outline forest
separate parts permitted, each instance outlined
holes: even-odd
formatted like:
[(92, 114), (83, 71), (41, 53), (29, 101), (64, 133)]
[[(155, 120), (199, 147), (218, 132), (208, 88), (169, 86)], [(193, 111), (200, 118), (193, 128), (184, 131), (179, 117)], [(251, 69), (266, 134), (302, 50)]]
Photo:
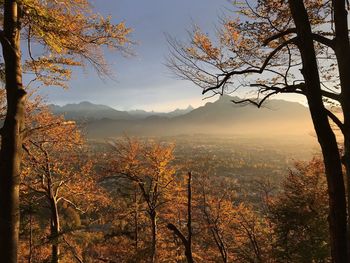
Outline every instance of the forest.
[[(197, 108), (178, 109), (168, 113), (137, 111), (122, 112), (88, 102), (63, 106), (52, 105), (42, 94), (43, 90), (76, 88), (70, 84), (76, 73), (79, 77), (74, 83), (84, 80), (80, 72), (90, 69), (97, 78), (114, 78), (109, 59), (112, 53), (121, 55), (115, 64), (131, 59), (136, 45), (137, 30), (121, 19), (99, 13), (96, 8), (99, 4), (89, 0), (0, 0), (0, 42), (2, 49), (0, 68), (0, 262), (9, 263), (70, 263), (176, 262), (303, 263), (350, 263), (350, 77), (349, 2), (345, 0), (290, 0), (226, 1), (225, 15), (209, 18), (218, 21), (214, 33), (195, 25), (189, 27), (187, 40), (179, 39), (168, 31), (164, 36), (168, 50), (164, 65), (174, 77), (199, 88), (203, 99), (220, 98)], [(302, 97), (305, 104), (273, 99), (289, 95)], [(80, 111), (64, 112), (69, 107)], [(146, 89), (137, 95), (143, 97)]]

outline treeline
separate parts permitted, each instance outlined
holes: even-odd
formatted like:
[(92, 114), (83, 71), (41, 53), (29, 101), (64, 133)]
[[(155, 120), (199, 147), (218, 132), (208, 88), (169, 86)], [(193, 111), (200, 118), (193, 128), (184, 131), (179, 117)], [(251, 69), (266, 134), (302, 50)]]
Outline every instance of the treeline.
[(305, 262), (330, 262), (329, 234), (327, 224), (328, 199), (322, 159), (316, 158), (307, 163), (299, 162), (286, 175), (281, 191), (276, 191), (274, 186), (266, 182), (257, 183), (258, 202), (252, 203), (240, 193), (234, 191), (237, 181), (232, 178), (214, 175), (206, 163), (199, 160), (191, 160), (179, 164), (173, 153), (175, 145), (148, 140), (139, 140), (127, 137), (107, 143), (98, 149), (89, 146), (76, 123), (54, 116), (38, 98), (27, 103), (23, 158), (20, 189), (21, 203), (20, 238), (20, 262)]

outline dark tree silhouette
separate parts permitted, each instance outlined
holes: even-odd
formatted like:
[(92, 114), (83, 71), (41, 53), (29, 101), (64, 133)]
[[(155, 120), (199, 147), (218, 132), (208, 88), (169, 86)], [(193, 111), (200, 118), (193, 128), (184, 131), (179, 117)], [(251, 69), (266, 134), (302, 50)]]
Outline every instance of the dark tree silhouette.
[[(350, 63), (350, 48), (348, 30), (348, 3), (344, 0), (321, 1), (309, 0), (268, 1), (264, 0), (251, 5), (249, 1), (244, 4), (235, 3), (234, 7), (241, 18), (222, 19), (223, 28), (218, 31), (218, 39), (213, 41), (197, 27), (191, 35), (191, 43), (187, 45), (170, 38), (169, 42), (172, 48), (169, 66), (180, 77), (192, 81), (203, 89), (203, 94), (211, 93), (214, 95), (234, 92), (245, 87), (247, 94), (255, 89), (257, 97), (243, 99), (234, 103), (250, 103), (260, 107), (274, 94), (291, 93), (303, 95), (307, 100), (315, 131), (322, 150), (328, 186), (329, 202), (329, 223), (332, 255), (334, 262), (346, 262), (350, 253), (350, 221), (347, 217), (350, 213), (349, 195), (350, 187), (346, 194), (342, 166), (342, 162), (346, 169), (346, 185), (350, 186), (350, 117), (349, 95), (350, 77), (348, 70)], [(331, 121), (335, 123), (343, 135), (343, 147), (338, 146), (337, 138), (331, 125)], [(338, 118), (335, 112), (327, 106), (331, 103), (342, 106), (343, 118)], [(340, 156), (341, 148), (344, 148), (344, 155)]]

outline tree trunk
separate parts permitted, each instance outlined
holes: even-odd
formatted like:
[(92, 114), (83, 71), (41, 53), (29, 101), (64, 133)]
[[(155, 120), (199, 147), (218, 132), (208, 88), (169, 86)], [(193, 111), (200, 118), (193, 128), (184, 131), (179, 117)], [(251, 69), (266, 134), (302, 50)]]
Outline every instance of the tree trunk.
[(304, 77), (307, 89), (306, 94), (312, 119), (319, 143), (321, 147), (324, 160), (326, 177), (327, 177), (329, 200), (329, 219), (331, 243), (331, 252), (334, 263), (340, 263), (347, 262), (347, 238), (346, 232), (347, 228), (346, 211), (346, 200), (343, 176), (339, 151), (334, 133), (331, 128), (323, 103), (322, 98), (320, 80), (310, 24), (304, 4), (302, 0), (289, 0), (289, 4), (295, 25), (296, 25), (298, 38), (297, 45), (300, 51), (303, 65), (302, 73)]
[(170, 223), (168, 225), (167, 223), (167, 228), (173, 232), (176, 237), (180, 239), (185, 249), (185, 253), (186, 259), (188, 263), (194, 263), (193, 257), (192, 256), (191, 245), (190, 245), (188, 240), (184, 235), (174, 224)]
[(188, 183), (187, 188), (188, 192), (187, 201), (187, 211), (188, 209), (187, 224), (188, 232), (187, 245), (185, 251), (186, 256), (188, 263), (193, 263), (192, 250), (192, 173), (190, 172), (188, 172)]
[(174, 235), (178, 237), (181, 241), (185, 249), (185, 255), (188, 263), (194, 263), (192, 252), (192, 183), (191, 185), (192, 177), (192, 173), (188, 171), (188, 176), (187, 193), (188, 191), (187, 200), (187, 223), (188, 237), (186, 238), (176, 226), (170, 223), (166, 226), (169, 230), (173, 231)]
[(33, 221), (32, 216), (33, 218), (32, 214), (33, 210), (32, 209), (32, 205), (30, 205), (29, 222), (29, 228), (30, 226), (29, 233), (29, 248), (28, 263), (32, 263), (33, 249), (33, 228), (32, 223), (33, 225), (32, 219)]
[(17, 262), (17, 253), (19, 229), (19, 196), (20, 168), (22, 148), (22, 137), (21, 133), (24, 123), (24, 101), (26, 92), (24, 91), (22, 81), (21, 55), (20, 48), (20, 39), (19, 8), (15, 0), (5, 0), (4, 4), (4, 31), (0, 33), (0, 37), (5, 65), (5, 79), (7, 102), (7, 112), (3, 128), (1, 130), (0, 170), (0, 257), (2, 262), (11, 263)]
[(60, 252), (59, 248), (59, 244), (60, 224), (58, 210), (57, 203), (56, 199), (52, 196), (50, 199), (51, 217), (51, 224), (50, 224), (52, 248), (51, 247), (52, 252), (51, 259), (51, 263), (59, 263)]
[(344, 137), (344, 154), (343, 159), (346, 170), (347, 192), (347, 201), (348, 223), (347, 228), (348, 252), (348, 256), (350, 259), (350, 222), (349, 218), (350, 214), (350, 102), (349, 104), (350, 96), (350, 76), (349, 72), (350, 58), (350, 47), (348, 31), (348, 13), (346, 9), (346, 4), (345, 0), (333, 0), (335, 31), (336, 36), (335, 39), (335, 52), (338, 63), (338, 67), (341, 87), (341, 97), (340, 101), (342, 108), (344, 119), (343, 133)]
[(137, 189), (138, 189), (136, 184), (135, 183), (134, 194), (134, 204), (135, 208), (134, 215), (134, 221), (135, 227), (134, 232), (135, 238), (134, 236), (135, 242), (135, 253), (139, 252), (138, 251), (138, 219), (139, 215), (138, 200), (137, 196), (138, 197), (137, 193), (138, 193)]
[(150, 214), (151, 223), (152, 231), (152, 235), (151, 252), (151, 261), (152, 263), (156, 263), (158, 262), (157, 257), (157, 232), (156, 211), (151, 211)]

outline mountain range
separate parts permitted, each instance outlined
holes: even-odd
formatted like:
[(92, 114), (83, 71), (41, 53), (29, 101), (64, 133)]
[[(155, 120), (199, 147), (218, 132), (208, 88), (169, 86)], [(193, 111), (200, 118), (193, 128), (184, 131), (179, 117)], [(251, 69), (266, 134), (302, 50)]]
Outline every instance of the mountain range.
[(311, 121), (308, 108), (299, 103), (282, 100), (269, 100), (261, 109), (251, 105), (232, 104), (232, 100), (237, 100), (240, 98), (224, 95), (214, 102), (208, 102), (204, 106), (194, 109), (190, 106), (186, 109), (178, 109), (169, 113), (148, 112), (140, 110), (132, 111), (119, 111), (104, 105), (98, 105), (88, 102), (84, 102), (77, 104), (69, 104), (62, 107), (54, 105), (49, 106), (55, 114), (64, 114), (67, 119), (72, 119), (80, 122), (85, 128), (90, 138), (103, 138), (117, 136), (126, 133), (131, 135), (154, 136), (165, 136), (185, 134), (216, 134), (269, 136), (282, 135), (309, 135), (312, 131)]
[(182, 115), (187, 113), (195, 109), (191, 106), (189, 106), (185, 109), (177, 109), (173, 111), (167, 113), (150, 111), (150, 112), (142, 110), (120, 111), (108, 106), (104, 105), (94, 104), (90, 102), (85, 101), (75, 104), (68, 104), (63, 106), (53, 105), (55, 104), (48, 105), (55, 114), (61, 114), (65, 116), (65, 118), (74, 120), (83, 121), (91, 121), (103, 119), (120, 120), (129, 120), (142, 119), (153, 116), (170, 117), (174, 117)]

